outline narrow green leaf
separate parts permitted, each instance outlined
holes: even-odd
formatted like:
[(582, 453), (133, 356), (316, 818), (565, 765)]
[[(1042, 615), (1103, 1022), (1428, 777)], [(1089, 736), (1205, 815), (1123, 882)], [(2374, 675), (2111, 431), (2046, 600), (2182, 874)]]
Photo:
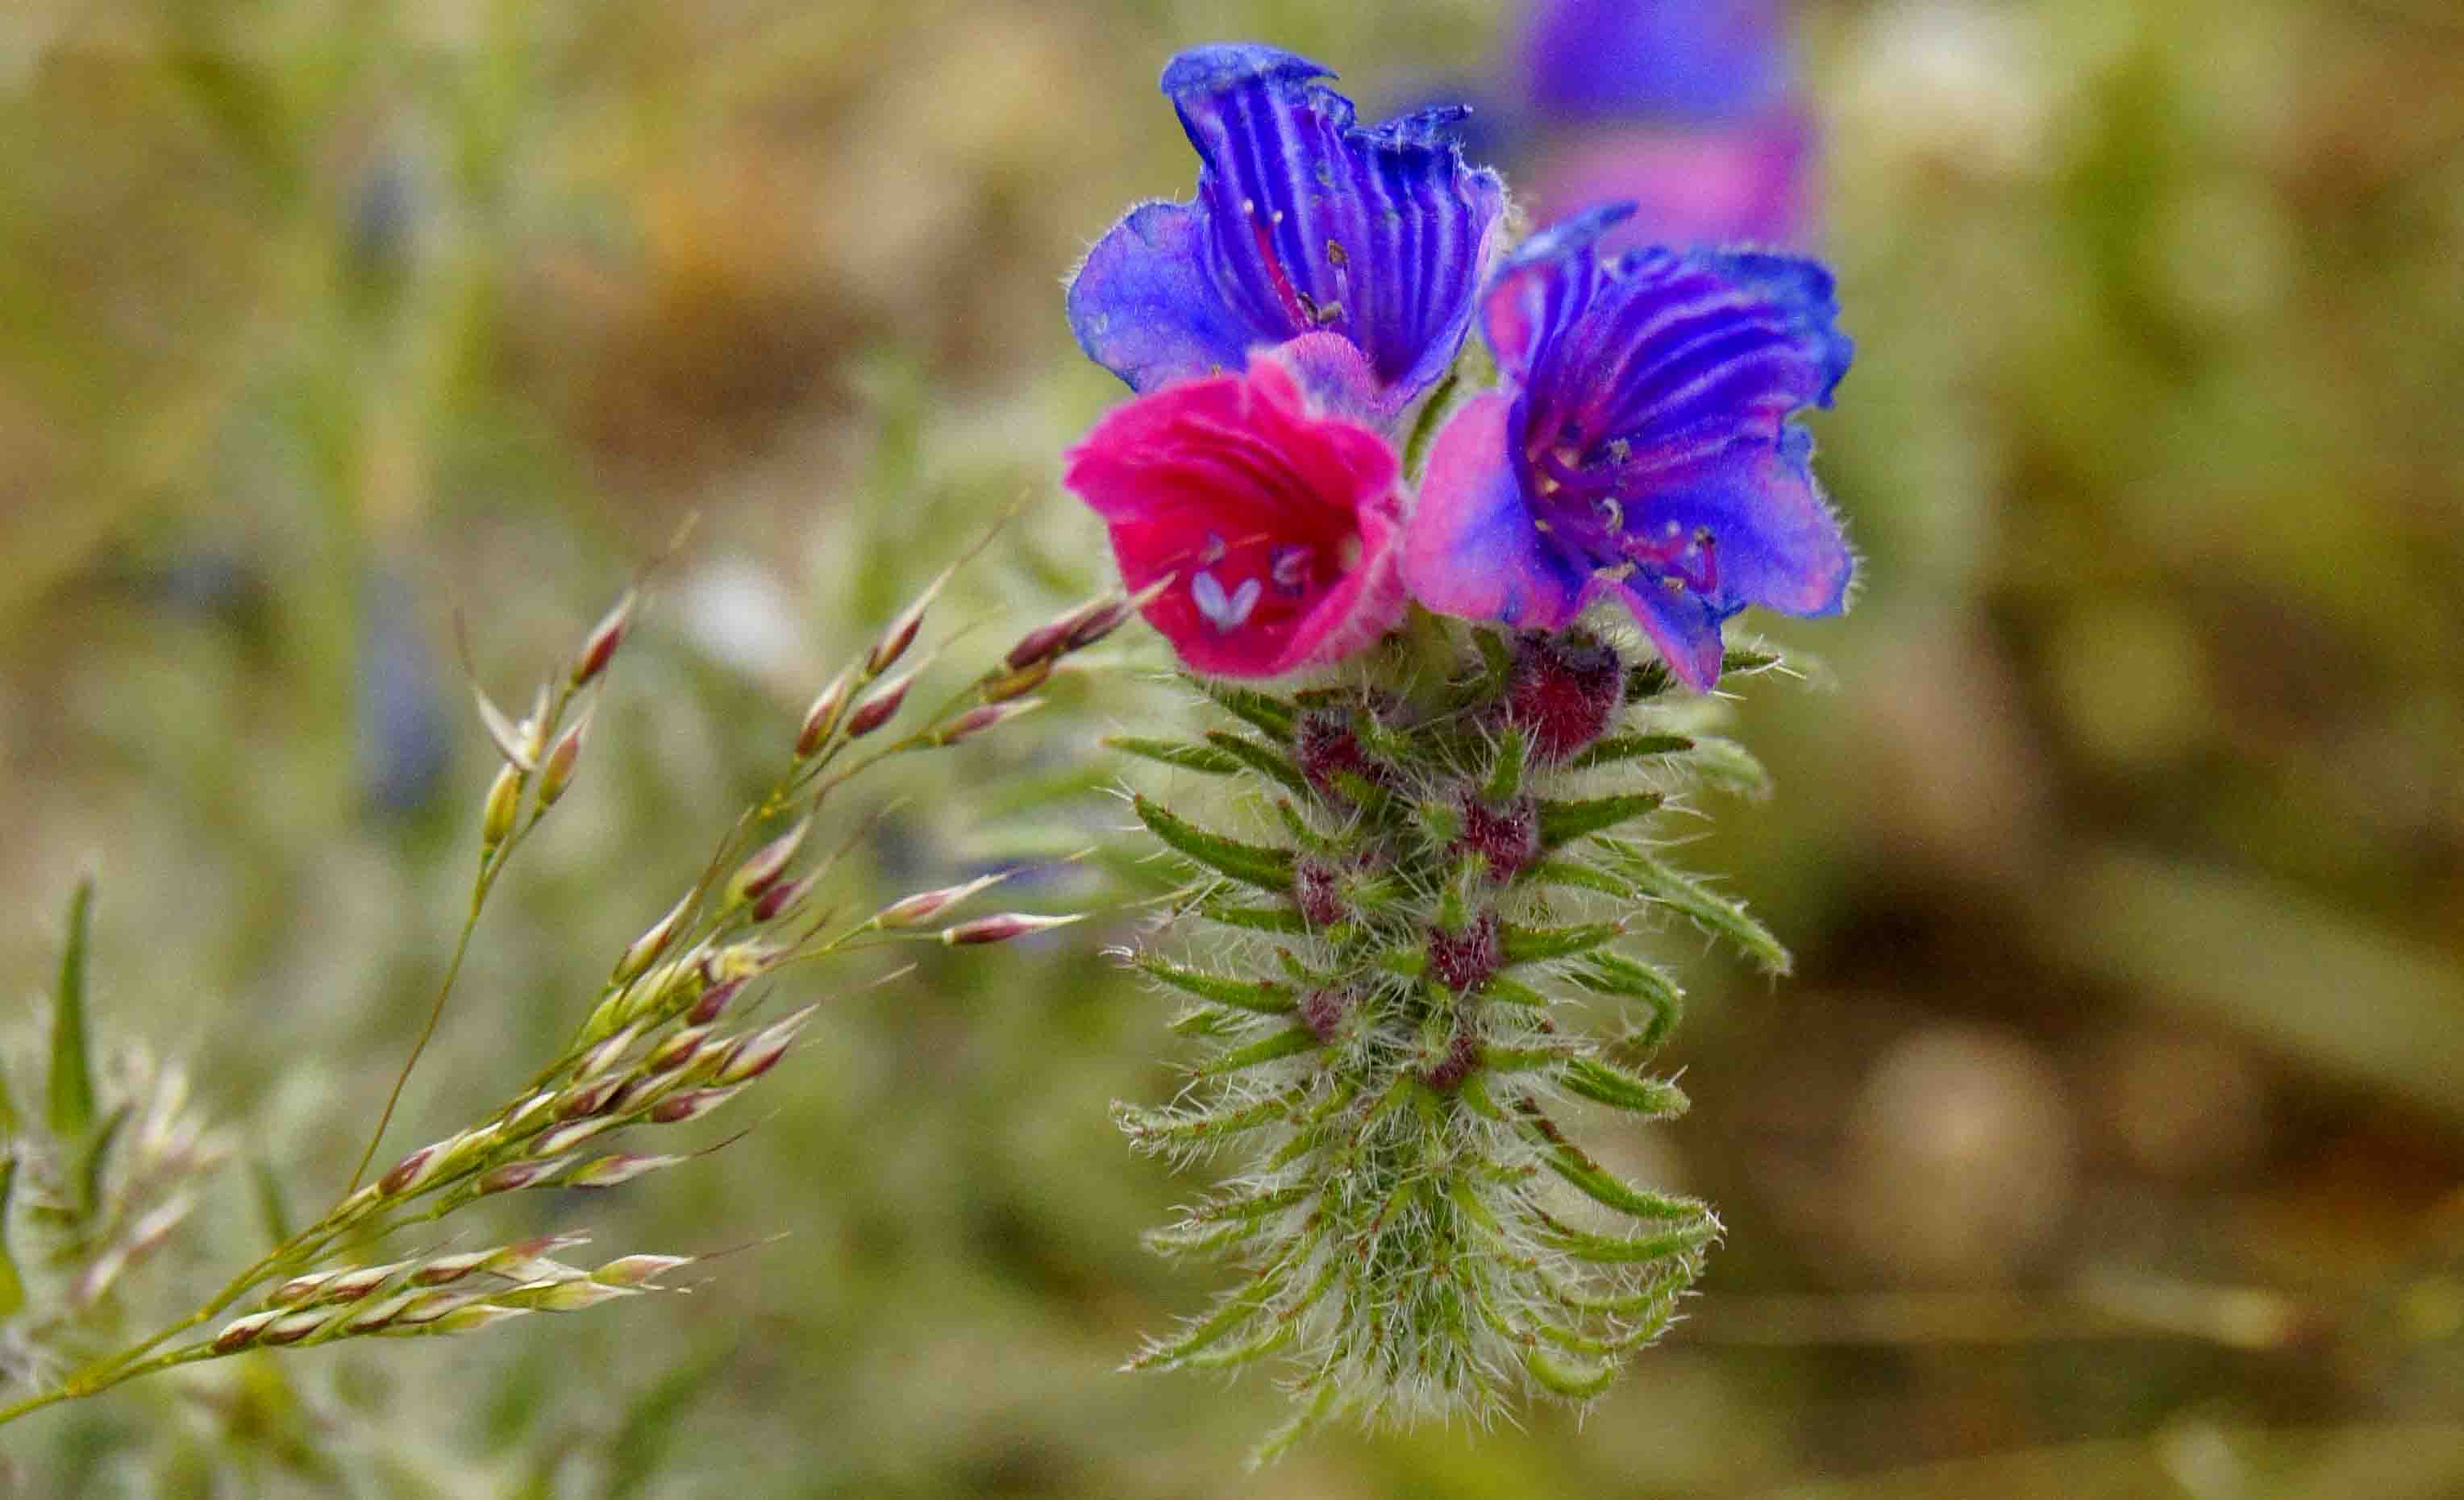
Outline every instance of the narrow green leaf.
[(1754, 798), (1767, 797), (1772, 790), (1771, 777), (1756, 757), (1738, 742), (1716, 736), (1698, 737), (1694, 750), (1684, 760), (1684, 769), (1703, 784), (1720, 791)]
[(1180, 1338), (1149, 1350), (1130, 1362), (1129, 1369), (1172, 1368), (1231, 1333), (1263, 1308), (1281, 1288), (1283, 1278), (1267, 1274), (1238, 1294), (1227, 1297), (1213, 1315), (1187, 1331)]
[(1542, 800), (1538, 806), (1540, 838), (1544, 849), (1554, 849), (1652, 813), (1661, 806), (1662, 799), (1657, 793), (1618, 794), (1580, 800)]
[[(1724, 677), (1755, 675), (1785, 664), (1782, 657), (1767, 649), (1741, 644), (1727, 647), (1723, 656), (1722, 672)], [(1663, 663), (1656, 660), (1639, 664), (1628, 671), (1626, 698), (1631, 702), (1654, 698), (1675, 685), (1675, 679)]]
[(1270, 1097), (1239, 1110), (1227, 1112), (1206, 1111), (1187, 1114), (1157, 1110), (1117, 1101), (1111, 1107), (1114, 1123), (1142, 1146), (1173, 1146), (1212, 1141), (1256, 1128), (1288, 1118), (1288, 1105), (1281, 1097)]
[(1233, 1034), (1242, 1029), (1244, 1022), (1231, 1011), (1216, 1006), (1200, 1006), (1177, 1017), (1170, 1023), (1170, 1029), (1177, 1035), (1210, 1037)]
[(1580, 1058), (1569, 1063), (1558, 1079), (1569, 1092), (1605, 1105), (1654, 1119), (1670, 1119), (1683, 1114), (1689, 1104), (1683, 1093), (1673, 1083), (1638, 1075), (1595, 1058)]
[(1617, 939), (1625, 932), (1622, 924), (1585, 924), (1550, 927), (1530, 927), (1501, 924), (1501, 953), (1507, 966), (1569, 957), (1595, 949)]
[(1110, 749), (1182, 770), (1212, 775), (1235, 775), (1241, 769), (1241, 761), (1213, 747), (1128, 736), (1113, 736), (1100, 742)]
[(9, 1209), (19, 1162), (13, 1154), (0, 1156), (0, 1321), (8, 1320), (27, 1303), (25, 1285), (16, 1266), (9, 1238)]
[(1671, 734), (1634, 734), (1611, 736), (1598, 741), (1567, 763), (1565, 769), (1571, 772), (1584, 771), (1653, 757), (1679, 754), (1693, 749), (1695, 741), (1687, 736)]
[(1630, 1035), (1629, 1042), (1647, 1050), (1658, 1050), (1683, 1016), (1683, 991), (1671, 979), (1655, 968), (1615, 952), (1597, 952), (1573, 967), (1566, 975), (1573, 984), (1596, 993), (1634, 1000), (1650, 1009), (1651, 1018)]
[(1309, 1052), (1323, 1045), (1308, 1027), (1295, 1027), (1258, 1042), (1224, 1054), (1197, 1071), (1199, 1076), (1219, 1076)]
[(1485, 1049), (1481, 1055), (1481, 1065), (1484, 1070), (1497, 1075), (1537, 1071), (1554, 1068), (1573, 1060), (1573, 1054), (1561, 1047), (1533, 1047), (1511, 1049)]
[(1659, 1261), (1698, 1250), (1717, 1236), (1716, 1221), (1685, 1225), (1655, 1234), (1634, 1237), (1599, 1235), (1561, 1228), (1547, 1235), (1548, 1244), (1575, 1259), (1596, 1264), (1630, 1264)]
[(1263, 907), (1211, 899), (1199, 904), (1199, 914), (1211, 921), (1232, 927), (1273, 934), (1306, 936), (1309, 930), (1301, 914), (1290, 906)]
[(1287, 987), (1271, 982), (1240, 981), (1207, 973), (1154, 957), (1142, 957), (1136, 961), (1137, 968), (1184, 992), (1216, 1003), (1264, 1014), (1287, 1014), (1294, 1009), (1295, 1001)]
[(1524, 880), (1534, 883), (1583, 889), (1629, 900), (1633, 899), (1633, 889), (1630, 883), (1594, 866), (1575, 860), (1545, 860), (1529, 868), (1522, 877)]
[(1221, 707), (1257, 728), (1273, 743), (1289, 744), (1294, 736), (1298, 714), (1297, 707), (1285, 700), (1206, 679), (1193, 679), (1199, 687)]
[(1293, 880), (1293, 856), (1289, 850), (1246, 843), (1206, 831), (1179, 817), (1142, 794), (1133, 803), (1139, 817), (1155, 837), (1178, 853), (1231, 879), (1280, 894), (1289, 894)]
[(1567, 1182), (1602, 1206), (1634, 1218), (1654, 1223), (1700, 1223), (1716, 1230), (1716, 1224), (1705, 1207), (1696, 1201), (1643, 1190), (1627, 1184), (1578, 1152), (1561, 1150), (1548, 1158), (1549, 1165)]
[(89, 1219), (99, 1212), (102, 1203), (102, 1189), (111, 1151), (119, 1135), (134, 1113), (134, 1104), (123, 1103), (112, 1112), (96, 1132), (85, 1153), (79, 1177), (83, 1186), (82, 1210)]
[(1503, 1003), (1543, 1010), (1551, 1003), (1548, 994), (1503, 974), (1493, 974), (1483, 983), (1480, 993), (1484, 998)]
[(1310, 790), (1305, 776), (1289, 759), (1271, 749), (1244, 736), (1222, 730), (1214, 730), (1207, 733), (1208, 748), (1268, 777), (1299, 795), (1310, 795)]
[(1476, 628), (1473, 632), (1474, 642), (1482, 658), (1485, 672), (1490, 682), (1502, 685), (1510, 677), (1512, 662), (1510, 649), (1500, 633), (1485, 628)]
[(67, 1141), (81, 1137), (94, 1121), (95, 1095), (87, 1029), (87, 962), (94, 883), (91, 876), (79, 880), (70, 901), (67, 933), (55, 996), (49, 1087), (49, 1123), (54, 1134)]
[(1524, 1360), (1527, 1371), (1535, 1382), (1552, 1394), (1569, 1399), (1586, 1400), (1603, 1393), (1614, 1380), (1617, 1367), (1606, 1363), (1590, 1366), (1564, 1364), (1543, 1350), (1533, 1348), (1525, 1352)]
[(1637, 846), (1622, 841), (1603, 839), (1599, 843), (1613, 867), (1632, 880), (1639, 894), (1683, 915), (1702, 928), (1724, 937), (1771, 974), (1786, 974), (1792, 966), (1788, 951), (1770, 931), (1749, 914), (1742, 904), (1715, 893), (1697, 880), (1666, 866)]
[(1509, 725), (1501, 732), (1497, 755), (1484, 790), (1484, 797), (1492, 804), (1504, 802), (1519, 794), (1523, 787), (1528, 752), (1528, 738), (1520, 728)]

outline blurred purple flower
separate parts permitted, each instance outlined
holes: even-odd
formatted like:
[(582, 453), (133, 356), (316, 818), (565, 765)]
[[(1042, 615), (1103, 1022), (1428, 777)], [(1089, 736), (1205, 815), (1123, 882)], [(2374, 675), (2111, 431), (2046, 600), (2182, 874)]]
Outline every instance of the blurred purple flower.
[(1547, 221), (1603, 202), (1633, 201), (1639, 211), (1602, 249), (1639, 244), (1791, 245), (1801, 242), (1811, 223), (1812, 124), (1793, 98), (1785, 0), (1539, 0), (1526, 28), (1519, 63), (1530, 136), (1521, 188), (1537, 217)]
[(1595, 242), (1633, 212), (1619, 206), (1594, 210), (1534, 236), (1511, 257), (1483, 299), (1484, 330), (1499, 365), (1502, 386), (1468, 402), (1437, 437), (1404, 540), (1402, 576), (1422, 604), (1443, 613), (1541, 629), (1562, 629), (1597, 598), (1614, 595), (1628, 607), (1682, 682), (1705, 691), (1720, 674), (1722, 622), (1750, 604), (1806, 617), (1841, 610), (1854, 560), (1810, 470), (1811, 438), (1788, 419), (1808, 405), (1826, 405), (1851, 359), (1852, 343), (1837, 330), (1831, 275), (1815, 262), (1778, 255), (1644, 250), (1604, 259)]
[(1251, 350), (1316, 333), (1338, 334), (1360, 358), (1317, 357), (1303, 373), (1315, 395), (1380, 424), (1390, 422), (1452, 365), (1493, 250), (1506, 196), (1496, 173), (1471, 167), (1443, 133), (1461, 111), (1437, 111), (1359, 128), (1351, 102), (1320, 82), (1330, 70), (1286, 52), (1246, 44), (1201, 47), (1174, 57), (1160, 79), (1201, 160), (1195, 201), (1139, 205), (1097, 243), (1068, 286), (1067, 318), (1086, 352), (1143, 395), (1176, 380), (1245, 370)]
[(1753, 115), (1784, 99), (1790, 72), (1782, 0), (1544, 0), (1533, 8), (1524, 36), (1522, 63), (1531, 109), (1543, 119), (1588, 121), (1644, 119), (1661, 122), (1731, 120)]

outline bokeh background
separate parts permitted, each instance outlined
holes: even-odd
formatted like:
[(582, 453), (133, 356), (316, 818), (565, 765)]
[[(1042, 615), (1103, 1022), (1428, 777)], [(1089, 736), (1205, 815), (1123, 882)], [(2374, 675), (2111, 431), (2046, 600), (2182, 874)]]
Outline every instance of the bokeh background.
[[(1812, 196), (1860, 358), (1820, 433), (1824, 470), (1866, 559), (1848, 619), (1771, 628), (1817, 663), (1802, 685), (1758, 679), (1736, 713), (1777, 794), (1711, 806), (1689, 848), (1796, 947), (1796, 976), (1766, 983), (1683, 932), (1663, 937), (1695, 999), (1675, 1049), (1696, 1113), (1601, 1145), (1630, 1168), (1715, 1201), (1731, 1228), (1686, 1322), (1583, 1421), (1551, 1410), (1491, 1431), (1326, 1437), (1256, 1477), (1238, 1461), (1280, 1405), (1270, 1382), (1115, 1375), (1133, 1343), (1220, 1283), (1143, 1254), (1135, 1234), (1198, 1187), (1129, 1154), (1105, 1106), (1174, 1088), (1164, 1011), (1096, 954), (1132, 918), (868, 987), (860, 965), (813, 976), (827, 1020), (765, 1088), (747, 1140), (616, 1195), (500, 1210), (506, 1233), (587, 1221), (605, 1250), (748, 1250), (693, 1292), (461, 1339), (225, 1361), (40, 1415), (0, 1434), (0, 1463), (25, 1493), (709, 1495), (2428, 1497), (2464, 1494), (2464, 25), (2450, 0), (1822, 0), (1796, 8), (1791, 66), (1818, 134)], [(96, 1016), (104, 1041), (185, 1057), (235, 1150), (196, 1223), (128, 1288), (131, 1321), (185, 1308), (257, 1248), (256, 1182), (313, 1204), (339, 1187), (451, 940), (491, 753), (466, 707), (451, 619), (500, 697), (549, 666), (689, 511), (702, 515), (618, 670), (579, 790), (512, 880), (393, 1138), (441, 1134), (519, 1083), (773, 767), (806, 697), (905, 596), (1007, 507), (1025, 509), (940, 615), (979, 650), (1106, 580), (1100, 530), (1055, 489), (1058, 451), (1119, 393), (1068, 341), (1059, 278), (1131, 199), (1187, 194), (1192, 162), (1153, 79), (1171, 51), (1222, 36), (1270, 40), (1333, 62), (1366, 112), (1463, 88), (1509, 95), (1517, 11), (1472, 0), (832, 0), (829, 4), (11, 0), (0, 47), (0, 1004), (30, 1016), (77, 874), (99, 874)], [(892, 806), (842, 876), (852, 903), (1117, 834), (1096, 734), (1181, 711), (1142, 639), (1001, 743), (916, 762), (841, 812)], [(1051, 873), (1021, 898), (1064, 907), (1106, 895), (1095, 875)]]

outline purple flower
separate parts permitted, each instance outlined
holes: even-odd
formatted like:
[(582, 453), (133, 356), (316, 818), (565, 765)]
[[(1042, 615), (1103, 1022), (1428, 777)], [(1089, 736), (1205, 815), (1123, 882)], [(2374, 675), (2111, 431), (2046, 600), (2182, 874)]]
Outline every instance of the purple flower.
[(1781, 0), (1542, 0), (1534, 9), (1523, 41), (1526, 85), (1534, 113), (1563, 120), (1651, 120), (1664, 122), (1729, 120), (1757, 113), (1782, 99), (1790, 73)]
[(1315, 333), (1338, 334), (1360, 358), (1318, 359), (1304, 373), (1315, 391), (1383, 424), (1448, 370), (1463, 337), (1504, 210), (1504, 187), (1494, 172), (1470, 167), (1442, 132), (1461, 111), (1437, 111), (1359, 128), (1351, 102), (1317, 80), (1331, 75), (1322, 65), (1261, 45), (1217, 45), (1179, 54), (1160, 79), (1201, 160), (1195, 201), (1140, 205), (1097, 243), (1069, 284), (1067, 314), (1087, 354), (1143, 394), (1175, 380), (1245, 370), (1251, 350)]
[(1808, 405), (1825, 405), (1851, 359), (1851, 341), (1836, 330), (1831, 276), (1815, 262), (1776, 255), (1640, 250), (1603, 260), (1594, 241), (1633, 210), (1620, 205), (1586, 213), (1535, 236), (1510, 258), (1484, 298), (1484, 329), (1500, 365), (1501, 388), (1470, 401), (1437, 437), (1403, 543), (1402, 576), (1420, 602), (1442, 613), (1542, 629), (1561, 629), (1602, 595), (1621, 599), (1683, 683), (1705, 691), (1720, 673), (1722, 622), (1751, 603), (1803, 617), (1841, 610), (1854, 559), (1810, 471), (1811, 438), (1787, 419)]

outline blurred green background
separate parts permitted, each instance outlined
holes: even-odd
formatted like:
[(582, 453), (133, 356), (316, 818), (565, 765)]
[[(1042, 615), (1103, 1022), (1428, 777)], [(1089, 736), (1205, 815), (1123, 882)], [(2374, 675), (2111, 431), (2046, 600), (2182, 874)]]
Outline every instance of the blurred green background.
[[(1867, 559), (1854, 613), (1771, 631), (1823, 663), (1810, 685), (1756, 681), (1739, 728), (1779, 776), (1770, 802), (1717, 805), (1689, 848), (1795, 946), (1798, 975), (1771, 986), (1667, 933), (1696, 1003), (1674, 1049), (1697, 1111), (1665, 1131), (1601, 1138), (1604, 1156), (1717, 1203), (1731, 1229), (1687, 1321), (1585, 1420), (1536, 1410), (1517, 1428), (1323, 1439), (1254, 1478), (1238, 1459), (1280, 1409), (1270, 1382), (1115, 1375), (1133, 1343), (1220, 1283), (1144, 1255), (1135, 1233), (1199, 1187), (1129, 1155), (1104, 1107), (1175, 1087), (1163, 1010), (1094, 952), (1134, 927), (946, 960), (878, 989), (855, 965), (806, 981), (829, 1009), (722, 1153), (608, 1196), (500, 1209), (506, 1234), (585, 1222), (609, 1252), (774, 1243), (720, 1262), (694, 1293), (458, 1339), (228, 1360), (42, 1414), (0, 1434), (0, 1466), (24, 1493), (730, 1495), (2427, 1497), (2464, 1494), (2464, 24), (2450, 0), (1905, 0), (1801, 7), (1806, 89), (1823, 127), (1824, 240), (1860, 357), (1820, 433), (1826, 477)], [(1119, 393), (1069, 343), (1059, 278), (1132, 199), (1187, 194), (1193, 163), (1153, 79), (1171, 51), (1221, 36), (1270, 40), (1334, 62), (1366, 112), (1489, 65), (1508, 17), (1488, 3), (850, 0), (798, 4), (11, 0), (0, 24), (0, 960), (12, 1008), (43, 990), (76, 875), (99, 873), (96, 1018), (103, 1038), (186, 1057), (236, 1150), (195, 1227), (131, 1284), (131, 1322), (184, 1309), (258, 1248), (249, 1178), (260, 1163), (309, 1208), (339, 1187), (451, 940), (491, 753), (465, 706), (450, 621), (465, 617), (483, 682), (517, 700), (690, 511), (704, 518), (618, 668), (578, 791), (515, 873), (392, 1143), (443, 1134), (519, 1083), (774, 768), (806, 698), (965, 539), (1022, 498), (1025, 515), (937, 617), (981, 656), (1107, 577), (1099, 527), (1054, 488), (1059, 450)], [(1149, 638), (1011, 735), (908, 768), (841, 807), (842, 826), (902, 793), (842, 881), (861, 903), (1117, 826), (1096, 734), (1180, 711)], [(1099, 893), (1081, 876), (1023, 895), (1056, 908)]]

